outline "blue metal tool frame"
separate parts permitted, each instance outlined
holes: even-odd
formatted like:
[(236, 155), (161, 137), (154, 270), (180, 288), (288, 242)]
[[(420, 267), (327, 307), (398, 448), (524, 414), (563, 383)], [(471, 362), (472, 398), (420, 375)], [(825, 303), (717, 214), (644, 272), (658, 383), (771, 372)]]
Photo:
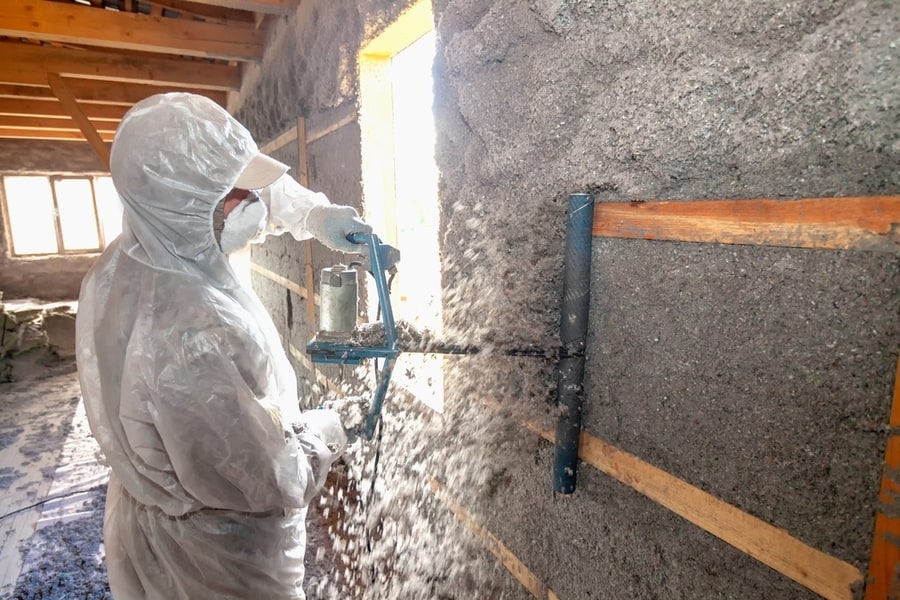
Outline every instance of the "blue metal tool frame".
[(385, 273), (392, 268), (398, 259), (396, 250), (385, 244), (374, 233), (354, 233), (347, 236), (350, 241), (357, 244), (366, 244), (369, 249), (369, 272), (374, 276), (385, 335), (385, 344), (381, 346), (363, 346), (315, 339), (307, 344), (307, 352), (314, 363), (351, 364), (361, 364), (364, 359), (383, 359), (383, 365), (379, 370), (376, 363), (377, 385), (372, 403), (365, 424), (365, 436), (369, 441), (373, 437), (386, 395), (395, 361), (399, 354), (397, 332), (391, 305), (387, 280)]

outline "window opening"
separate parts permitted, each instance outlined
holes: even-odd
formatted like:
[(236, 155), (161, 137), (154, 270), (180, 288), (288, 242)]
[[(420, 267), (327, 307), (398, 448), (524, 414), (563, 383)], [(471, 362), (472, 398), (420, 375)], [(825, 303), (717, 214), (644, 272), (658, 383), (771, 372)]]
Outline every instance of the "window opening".
[[(386, 242), (399, 248), (401, 252), (398, 275), (393, 282), (391, 297), (395, 318), (441, 335), (440, 270), (438, 235), (439, 208), (437, 190), (438, 173), (434, 158), (435, 141), (432, 68), (436, 42), (431, 4), (426, 0), (416, 4), (362, 50), (360, 57), (360, 125), (362, 133), (363, 184), (366, 219)], [(402, 353), (392, 379), (435, 410), (442, 410), (443, 386), (441, 357)], [(369, 305), (373, 312), (377, 304), (373, 286), (368, 286)]]
[(9, 233), (9, 248), (11, 256), (33, 256), (63, 254), (97, 253), (122, 232), (122, 207), (109, 176), (67, 176), (23, 175), (25, 176), (2, 176), (3, 206)]

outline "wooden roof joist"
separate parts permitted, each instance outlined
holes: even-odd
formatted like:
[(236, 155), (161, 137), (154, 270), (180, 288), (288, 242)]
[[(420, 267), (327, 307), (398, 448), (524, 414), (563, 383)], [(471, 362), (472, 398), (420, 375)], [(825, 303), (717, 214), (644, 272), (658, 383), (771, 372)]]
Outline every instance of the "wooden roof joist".
[[(37, 116), (55, 118), (67, 118), (71, 116), (58, 100), (23, 100), (12, 98), (0, 98), (0, 115), (15, 116)], [(119, 121), (128, 110), (127, 106), (91, 104), (85, 103), (81, 108), (87, 118), (94, 120)]]
[(57, 73), (63, 76), (85, 79), (126, 82), (196, 89), (225, 90), (239, 90), (241, 83), (240, 66), (174, 59), (129, 56), (100, 51), (67, 49), (10, 42), (0, 42), (0, 54), (4, 59), (0, 65), (0, 83), (44, 86), (48, 85), (48, 73)]
[[(227, 94), (223, 91), (205, 90), (167, 87), (125, 83), (116, 83), (67, 78), (68, 83), (70, 88), (80, 103), (87, 103), (121, 105), (130, 106), (149, 96), (159, 93), (178, 91), (190, 92), (206, 96), (223, 107), (227, 104)], [(45, 99), (56, 100), (54, 95), (49, 87), (11, 84), (0, 83), (0, 98), (11, 98), (36, 100)]]
[[(18, 139), (76, 141), (86, 142), (85, 136), (77, 129), (72, 130), (56, 130), (28, 129), (8, 128), (0, 126), (0, 139)], [(114, 134), (110, 132), (98, 132), (102, 140), (107, 143), (112, 141)]]
[(213, 5), (226, 8), (260, 13), (282, 15), (292, 14), (299, 5), (299, 0), (190, 0), (193, 2), (199, 4)]
[[(80, 132), (78, 125), (70, 118), (66, 119), (60, 118), (10, 116), (0, 115), (0, 128), (7, 129), (30, 130), (42, 130), (46, 132), (62, 132), (71, 131)], [(115, 133), (118, 123), (111, 121), (103, 121), (97, 120), (92, 122), (97, 132), (102, 134), (107, 133), (111, 135)]]
[(241, 61), (251, 61), (261, 58), (264, 50), (265, 32), (251, 24), (234, 23), (223, 24), (107, 10), (73, 4), (35, 0), (20, 0), (0, 3), (0, 35), (11, 37), (119, 49)]

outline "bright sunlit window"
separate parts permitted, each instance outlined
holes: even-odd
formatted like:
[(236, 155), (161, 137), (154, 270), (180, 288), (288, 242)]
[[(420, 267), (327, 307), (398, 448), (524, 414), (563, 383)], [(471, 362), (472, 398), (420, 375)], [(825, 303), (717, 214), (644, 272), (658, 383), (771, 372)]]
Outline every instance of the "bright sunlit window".
[(88, 176), (2, 175), (2, 197), (4, 214), (10, 236), (9, 251), (12, 256), (32, 256), (99, 252), (122, 231), (122, 208), (110, 178), (106, 176)]
[[(431, 1), (423, 0), (415, 5), (379, 36), (364, 48), (360, 55), (362, 155), (366, 219), (386, 242), (399, 248), (402, 256), (391, 294), (394, 317), (441, 335), (440, 270), (438, 235), (439, 210), (437, 192), (438, 171), (434, 159), (435, 140), (432, 67), (436, 48)], [(419, 399), (438, 411), (442, 409), (443, 382), (441, 358), (403, 353), (394, 372), (394, 380), (407, 388)]]

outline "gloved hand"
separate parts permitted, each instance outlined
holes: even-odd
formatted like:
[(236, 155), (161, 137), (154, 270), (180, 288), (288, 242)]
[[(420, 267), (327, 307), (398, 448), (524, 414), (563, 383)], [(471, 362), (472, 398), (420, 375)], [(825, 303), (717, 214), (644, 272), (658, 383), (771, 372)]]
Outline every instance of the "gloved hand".
[(303, 412), (294, 427), (296, 433), (307, 431), (316, 435), (323, 441), (333, 453), (340, 454), (346, 448), (348, 441), (340, 416), (336, 410), (321, 408)]
[(309, 212), (306, 219), (306, 229), (317, 239), (331, 249), (348, 253), (365, 254), (367, 250), (367, 245), (351, 243), (346, 237), (352, 233), (372, 233), (372, 227), (361, 220), (357, 212), (353, 207), (337, 205), (314, 206)]
[(322, 404), (324, 408), (336, 411), (339, 415), (342, 424), (349, 443), (353, 444), (364, 431), (366, 423), (366, 418), (370, 408), (370, 401), (366, 398), (354, 396), (350, 396), (337, 399), (327, 400)]

